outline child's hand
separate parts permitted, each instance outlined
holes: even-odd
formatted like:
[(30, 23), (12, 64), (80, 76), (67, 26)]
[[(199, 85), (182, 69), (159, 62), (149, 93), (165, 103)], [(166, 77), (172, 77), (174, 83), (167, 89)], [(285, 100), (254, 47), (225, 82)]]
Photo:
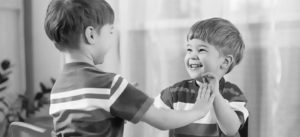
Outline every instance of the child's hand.
[(209, 72), (206, 73), (202, 75), (203, 81), (209, 83), (209, 84), (211, 88), (212, 92), (217, 93), (219, 93), (219, 82), (221, 78), (214, 74)]
[(200, 83), (199, 88), (197, 99), (195, 104), (194, 107), (195, 110), (200, 111), (203, 113), (201, 114), (206, 114), (210, 109), (210, 108), (212, 105), (212, 103), (215, 97), (215, 93), (211, 91), (211, 86), (210, 86), (206, 83)]

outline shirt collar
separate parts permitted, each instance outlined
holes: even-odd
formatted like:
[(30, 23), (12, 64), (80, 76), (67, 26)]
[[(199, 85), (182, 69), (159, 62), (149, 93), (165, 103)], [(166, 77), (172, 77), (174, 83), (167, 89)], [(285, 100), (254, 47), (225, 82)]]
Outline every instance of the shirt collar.
[[(222, 91), (223, 91), (223, 90), (225, 86), (225, 79), (226, 78), (222, 77), (219, 82), (219, 90)], [(200, 81), (195, 80), (195, 84), (199, 87)]]

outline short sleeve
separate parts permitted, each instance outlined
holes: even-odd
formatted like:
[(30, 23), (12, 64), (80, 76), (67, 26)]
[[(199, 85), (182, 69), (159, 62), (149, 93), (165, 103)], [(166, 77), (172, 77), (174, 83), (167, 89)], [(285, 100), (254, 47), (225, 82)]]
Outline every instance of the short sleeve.
[(246, 107), (246, 103), (244, 102), (231, 102), (229, 103), (231, 108), (235, 111), (239, 118), (242, 124), (243, 125), (248, 117), (249, 115), (249, 113)]
[(242, 124), (243, 125), (246, 121), (249, 115), (248, 109), (246, 108), (247, 100), (242, 91), (235, 85), (228, 82), (228, 83), (225, 84), (225, 88), (223, 90), (223, 94), (224, 98), (228, 100), (229, 103), (231, 108), (235, 111), (239, 118)]
[(124, 79), (122, 77), (118, 77), (118, 80), (115, 81), (113, 85), (112, 90), (111, 92), (115, 92), (114, 93), (111, 98), (113, 98), (110, 100), (114, 100), (110, 108), (110, 111), (112, 115), (122, 118), (131, 122), (136, 123), (140, 120), (145, 113), (150, 107), (153, 103), (153, 99), (147, 96), (147, 95), (130, 84)]
[(169, 89), (170, 88), (167, 88), (163, 90), (159, 95), (155, 97), (154, 104), (155, 107), (157, 108), (168, 109), (172, 109), (173, 107), (172, 95)]

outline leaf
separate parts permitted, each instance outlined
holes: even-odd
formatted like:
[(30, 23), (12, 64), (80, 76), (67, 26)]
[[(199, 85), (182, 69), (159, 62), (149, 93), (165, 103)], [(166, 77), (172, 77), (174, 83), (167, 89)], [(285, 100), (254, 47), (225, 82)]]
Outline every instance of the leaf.
[(5, 70), (9, 68), (10, 68), (10, 61), (8, 60), (3, 60), (1, 64), (2, 69)]

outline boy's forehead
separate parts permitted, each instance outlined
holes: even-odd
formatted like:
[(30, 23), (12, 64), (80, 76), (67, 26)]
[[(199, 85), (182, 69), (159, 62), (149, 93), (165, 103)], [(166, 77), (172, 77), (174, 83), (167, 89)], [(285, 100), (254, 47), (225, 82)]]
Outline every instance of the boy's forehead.
[(188, 40), (186, 44), (186, 46), (191, 47), (189, 46), (198, 47), (206, 47), (206, 48), (212, 45), (210, 45), (210, 44), (201, 40), (195, 39), (191, 40)]

